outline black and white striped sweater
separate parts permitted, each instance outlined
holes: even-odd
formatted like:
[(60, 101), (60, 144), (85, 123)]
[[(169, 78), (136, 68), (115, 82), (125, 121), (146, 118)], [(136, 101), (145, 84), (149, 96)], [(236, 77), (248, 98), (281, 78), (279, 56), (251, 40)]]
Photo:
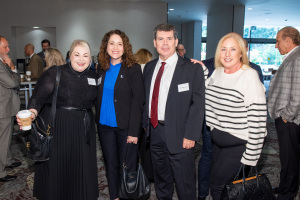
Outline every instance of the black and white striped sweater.
[(266, 129), (267, 111), (266, 104), (265, 89), (263, 85), (260, 81), (257, 72), (251, 68), (245, 65), (243, 65), (241, 69), (232, 74), (228, 74), (224, 73), (224, 68), (217, 68), (212, 75), (206, 82), (206, 117), (207, 125), (212, 128), (216, 128), (222, 131), (227, 132), (239, 138), (247, 141), (246, 150), (243, 155), (241, 162), (247, 165), (255, 166), (260, 156), (264, 139), (267, 133)]

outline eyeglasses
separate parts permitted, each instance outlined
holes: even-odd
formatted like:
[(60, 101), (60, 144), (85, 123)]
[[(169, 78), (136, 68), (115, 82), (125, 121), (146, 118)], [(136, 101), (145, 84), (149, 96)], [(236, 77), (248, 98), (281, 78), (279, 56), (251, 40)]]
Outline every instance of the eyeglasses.
[(175, 49), (178, 51), (184, 51), (186, 49)]

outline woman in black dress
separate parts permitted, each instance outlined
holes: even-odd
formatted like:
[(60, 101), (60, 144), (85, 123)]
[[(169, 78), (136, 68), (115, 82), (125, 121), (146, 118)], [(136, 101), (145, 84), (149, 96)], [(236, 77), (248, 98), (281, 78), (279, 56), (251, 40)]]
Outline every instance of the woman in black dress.
[(100, 49), (98, 72), (98, 97), (96, 109), (96, 120), (98, 127), (98, 132), (104, 158), (109, 189), (110, 199), (118, 199), (118, 186), (120, 178), (120, 170), (123, 162), (125, 162), (128, 170), (135, 170), (137, 162), (137, 144), (139, 131), (141, 126), (142, 112), (144, 100), (144, 90), (142, 74), (140, 65), (136, 64), (133, 55), (131, 45), (128, 38), (125, 33), (119, 30), (112, 30), (104, 35)]
[[(96, 147), (94, 118), (91, 109), (97, 96), (96, 81), (96, 75), (95, 71), (89, 69), (91, 61), (90, 46), (85, 40), (75, 40), (72, 44), (70, 50), (70, 62), (61, 66), (54, 66), (45, 71), (39, 79), (28, 105), (28, 109), (36, 115), (41, 115), (45, 121), (49, 121), (49, 116), (54, 88), (57, 68), (60, 67), (61, 71), (61, 77), (58, 90), (56, 115), (50, 154), (49, 161), (35, 164), (34, 190), (33, 190), (34, 196), (40, 199), (53, 200), (94, 200), (98, 198), (98, 183), (97, 176)], [(89, 124), (84, 124), (84, 118), (88, 119)]]

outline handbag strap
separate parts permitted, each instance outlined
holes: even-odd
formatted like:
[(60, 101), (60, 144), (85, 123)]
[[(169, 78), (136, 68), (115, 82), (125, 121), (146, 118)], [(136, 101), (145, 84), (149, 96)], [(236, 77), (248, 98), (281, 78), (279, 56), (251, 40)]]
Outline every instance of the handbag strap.
[(56, 112), (56, 108), (57, 96), (59, 85), (61, 74), (61, 70), (59, 66), (57, 66), (56, 80), (54, 92), (53, 96), (51, 109), (50, 114), (50, 126), (53, 127), (55, 126), (54, 121)]
[[(123, 162), (123, 166), (126, 166), (126, 160), (128, 147), (128, 143), (127, 143), (125, 155), (125, 160)], [(141, 163), (141, 158), (139, 150), (139, 148), (137, 148), (138, 158), (139, 159), (138, 163)], [(136, 145), (139, 145), (139, 143), (138, 141)]]

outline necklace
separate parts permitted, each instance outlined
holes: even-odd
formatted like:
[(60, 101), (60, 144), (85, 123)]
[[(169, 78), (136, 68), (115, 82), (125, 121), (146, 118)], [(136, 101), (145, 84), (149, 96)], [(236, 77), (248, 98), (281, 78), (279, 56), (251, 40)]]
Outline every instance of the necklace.
[(76, 72), (72, 67), (70, 61), (69, 63), (69, 67), (70, 67), (72, 72), (79, 78), (80, 77), (87, 71), (88, 71), (91, 65), (90, 64), (88, 68), (87, 68), (82, 72)]

